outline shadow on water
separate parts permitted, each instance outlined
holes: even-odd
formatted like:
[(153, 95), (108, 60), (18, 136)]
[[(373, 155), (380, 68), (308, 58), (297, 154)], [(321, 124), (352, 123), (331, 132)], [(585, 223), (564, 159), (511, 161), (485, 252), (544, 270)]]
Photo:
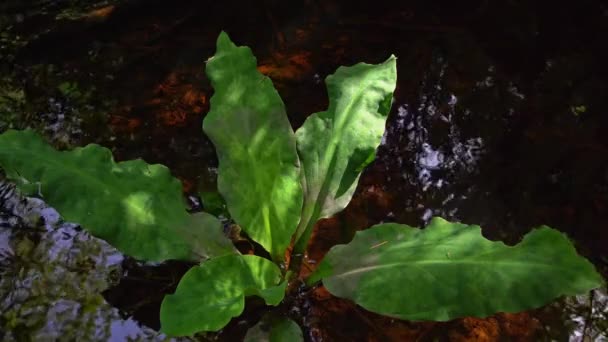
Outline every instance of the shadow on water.
[[(258, 58), (259, 70), (272, 78), (285, 102), (292, 126), (299, 127), (307, 116), (328, 106), (323, 79), (340, 65), (383, 61), (391, 52), (398, 57), (398, 82), (393, 109), (375, 162), (366, 170), (351, 204), (340, 215), (320, 221), (308, 251), (311, 268), (333, 244), (348, 242), (356, 231), (387, 220), (421, 227), (434, 216), (482, 226), (485, 237), (515, 243), (534, 226), (546, 224), (570, 235), (580, 253), (591, 260), (605, 277), (608, 273), (608, 236), (604, 222), (608, 212), (608, 117), (604, 112), (608, 87), (607, 53), (604, 38), (608, 32), (608, 6), (591, 1), (558, 8), (552, 3), (534, 2), (443, 4), (412, 1), (397, 6), (376, 0), (373, 7), (339, 1), (259, 2), (152, 1), (84, 1), (76, 7), (65, 2), (7, 1), (0, 16), (1, 33), (0, 128), (35, 126), (60, 148), (94, 141), (112, 149), (117, 160), (138, 158), (167, 165), (183, 182), (185, 192), (195, 205), (198, 191), (214, 191), (217, 163), (212, 145), (200, 130), (212, 90), (204, 74), (204, 60), (213, 54), (218, 32), (224, 28), (239, 45), (249, 45)], [(127, 332), (144, 339), (163, 339), (152, 330), (159, 327), (158, 308), (165, 293), (171, 293), (190, 264), (143, 265), (118, 254), (109, 246), (70, 225), (24, 223), (32, 209), (4, 202), (0, 235), (1, 299), (2, 326), (14, 329), (12, 340), (78, 332), (73, 338), (104, 339)], [(309, 340), (480, 340), (599, 340), (608, 338), (606, 289), (584, 296), (562, 299), (539, 309), (517, 314), (498, 314), (486, 319), (464, 318), (445, 323), (417, 323), (383, 318), (332, 296), (322, 287), (303, 291), (293, 301), (291, 315), (304, 325)], [(237, 340), (261, 317), (260, 305), (253, 300), (247, 312), (211, 339)]]

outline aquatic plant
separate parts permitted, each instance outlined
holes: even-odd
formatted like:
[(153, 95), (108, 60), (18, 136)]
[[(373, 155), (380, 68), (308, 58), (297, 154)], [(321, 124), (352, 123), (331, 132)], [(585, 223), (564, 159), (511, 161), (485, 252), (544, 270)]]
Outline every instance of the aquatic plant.
[[(247, 235), (268, 251), (271, 258), (240, 254), (223, 234), (220, 220), (208, 213), (188, 214), (182, 204), (180, 184), (163, 165), (148, 165), (142, 159), (115, 163), (110, 151), (96, 144), (63, 152), (54, 150), (32, 131), (8, 131), (0, 136), (0, 164), (9, 176), (27, 192), (40, 195), (68, 220), (78, 222), (95, 235), (106, 240), (127, 254), (146, 260), (187, 259), (201, 262), (183, 276), (174, 294), (166, 296), (161, 307), (161, 330), (170, 335), (190, 335), (203, 331), (217, 331), (243, 312), (246, 296), (258, 296), (269, 306), (278, 306), (284, 299), (290, 282), (298, 281), (299, 258), (305, 251), (315, 223), (344, 209), (352, 197), (363, 169), (372, 161), (383, 134), (397, 77), (395, 56), (375, 65), (362, 63), (340, 68), (326, 79), (330, 102), (327, 110), (311, 115), (295, 133), (287, 118), (284, 105), (271, 80), (257, 71), (255, 58), (248, 47), (236, 47), (225, 32), (217, 40), (217, 53), (207, 61), (206, 72), (215, 90), (203, 128), (215, 146), (219, 161), (218, 187), (231, 216)], [(444, 321), (463, 316), (486, 316), (498, 312), (516, 312), (540, 306), (562, 295), (574, 295), (601, 286), (603, 281), (590, 262), (579, 256), (568, 238), (560, 232), (544, 226), (533, 230), (516, 246), (485, 240), (479, 227), (434, 218), (426, 228), (420, 229), (397, 223), (379, 224), (358, 233), (350, 243), (333, 247), (313, 274), (304, 280), (308, 287), (320, 282), (334, 295), (349, 299), (371, 311), (400, 319)], [(303, 339), (299, 326), (287, 318), (269, 315), (247, 335), (252, 340), (266, 334), (272, 340)], [(293, 243), (291, 265), (285, 261)]]

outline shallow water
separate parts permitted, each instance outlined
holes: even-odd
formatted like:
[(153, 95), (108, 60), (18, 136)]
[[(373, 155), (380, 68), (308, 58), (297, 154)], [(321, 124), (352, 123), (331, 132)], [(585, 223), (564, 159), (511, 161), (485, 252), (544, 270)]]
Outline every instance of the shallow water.
[[(217, 32), (225, 29), (238, 44), (250, 46), (258, 58), (259, 70), (271, 77), (285, 102), (292, 126), (297, 129), (308, 115), (328, 106), (323, 79), (339, 66), (360, 62), (378, 63), (392, 53), (398, 57), (398, 85), (385, 136), (374, 163), (365, 172), (350, 206), (334, 218), (320, 221), (309, 251), (310, 260), (317, 262), (332, 245), (348, 241), (356, 231), (387, 220), (421, 226), (434, 216), (483, 226), (486, 237), (514, 243), (533, 227), (546, 224), (570, 235), (580, 253), (591, 260), (605, 277), (608, 273), (608, 239), (604, 223), (608, 210), (608, 140), (603, 132), (608, 126), (608, 116), (603, 114), (608, 87), (605, 36), (608, 31), (608, 8), (598, 1), (557, 9), (554, 5), (518, 4), (433, 5), (422, 2), (405, 3), (398, 8), (378, 0), (370, 8), (337, 1), (280, 3), (273, 0), (260, 4), (238, 1), (218, 4), (187, 1), (177, 4), (161, 1), (83, 1), (76, 7), (65, 1), (26, 4), (11, 0), (0, 7), (1, 40), (0, 128), (34, 126), (59, 148), (94, 142), (110, 147), (118, 160), (137, 158), (165, 164), (183, 181), (186, 195), (215, 190), (216, 160), (213, 147), (200, 129), (212, 91), (204, 74), (204, 61), (213, 54)], [(122, 339), (126, 333), (145, 339), (164, 339), (153, 330), (158, 328), (158, 308), (164, 294), (173, 290), (188, 264), (143, 265), (117, 253), (110, 246), (69, 224), (29, 222), (40, 211), (5, 203), (0, 238), (2, 276), (0, 286), (5, 340), (49, 339), (64, 335), (86, 340)], [(526, 313), (494, 316), (485, 320), (468, 318), (445, 323), (414, 323), (387, 319), (367, 312), (318, 288), (300, 293), (294, 300), (292, 316), (304, 325), (309, 340), (542, 340), (575, 341), (608, 339), (606, 289), (575, 298), (567, 298)], [(212, 339), (237, 340), (260, 316), (259, 306), (252, 302), (247, 312)], [(35, 200), (27, 205), (44, 206)]]

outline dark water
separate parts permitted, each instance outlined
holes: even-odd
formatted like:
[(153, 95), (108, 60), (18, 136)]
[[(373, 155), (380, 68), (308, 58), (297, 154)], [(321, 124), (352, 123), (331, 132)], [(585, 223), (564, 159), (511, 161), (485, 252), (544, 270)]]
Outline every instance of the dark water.
[[(397, 6), (379, 0), (365, 6), (338, 1), (256, 2), (142, 1), (8, 1), (0, 7), (0, 128), (35, 126), (60, 148), (95, 142), (111, 148), (118, 160), (138, 158), (167, 165), (183, 182), (186, 195), (215, 190), (216, 162), (213, 147), (200, 130), (212, 91), (204, 73), (204, 61), (213, 54), (218, 31), (226, 30), (237, 44), (251, 46), (263, 73), (271, 77), (284, 100), (294, 129), (300, 126), (308, 114), (327, 108), (323, 79), (341, 65), (380, 62), (392, 53), (398, 57), (398, 85), (386, 133), (374, 163), (365, 171), (353, 201), (340, 215), (320, 222), (309, 251), (311, 259), (319, 259), (334, 244), (348, 241), (356, 231), (386, 220), (421, 226), (434, 216), (483, 226), (486, 237), (514, 243), (533, 227), (544, 223), (570, 235), (580, 253), (591, 260), (605, 277), (608, 273), (608, 168), (607, 63), (608, 7), (600, 2), (581, 2), (561, 7), (549, 2), (471, 2), (465, 5), (453, 3), (404, 2)], [(37, 202), (19, 203), (7, 186), (0, 230), (0, 326), (6, 340), (49, 340), (60, 337), (84, 340), (123, 340), (127, 334), (145, 340), (158, 339), (158, 309), (164, 294), (171, 291), (190, 264), (141, 265), (71, 225), (52, 225), (58, 215), (48, 208), (46, 226), (32, 221), (43, 205)], [(387, 319), (363, 310), (318, 288), (301, 292), (284, 307), (303, 326), (310, 341), (388, 340), (515, 340), (602, 341), (608, 339), (608, 302), (605, 289), (575, 298), (564, 298), (537, 310), (518, 314), (499, 314), (487, 319), (466, 318), (444, 323), (417, 323)], [(264, 311), (254, 300), (244, 314), (213, 339), (238, 340)]]

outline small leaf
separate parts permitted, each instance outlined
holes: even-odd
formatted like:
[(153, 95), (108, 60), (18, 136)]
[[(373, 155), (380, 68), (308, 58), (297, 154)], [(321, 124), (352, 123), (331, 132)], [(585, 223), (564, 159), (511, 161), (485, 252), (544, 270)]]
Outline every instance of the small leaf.
[(223, 216), (229, 218), (229, 214), (226, 210), (226, 205), (224, 200), (218, 192), (204, 191), (199, 193), (202, 200), (203, 209), (208, 212), (216, 216)]
[(232, 242), (223, 232), (223, 224), (214, 216), (205, 212), (199, 212), (190, 215), (188, 223), (185, 227), (176, 228), (180, 235), (185, 238), (193, 249), (202, 259), (206, 259), (229, 254), (238, 254), (238, 250), (234, 246)]
[(216, 331), (224, 327), (232, 318), (240, 315), (244, 308), (246, 295), (255, 295), (261, 297), (270, 305), (278, 305), (284, 296), (284, 291), (280, 293), (272, 288), (280, 287), (284, 288), (283, 284), (278, 285), (281, 278), (281, 271), (272, 261), (253, 255), (228, 255), (209, 260), (189, 270), (183, 277), (177, 287), (175, 294), (166, 296), (162, 302), (160, 314), (162, 331), (173, 336), (184, 336), (203, 331)]
[(266, 304), (274, 306), (278, 305), (283, 299), (285, 295), (288, 283), (287, 278), (278, 285), (266, 288), (258, 292), (245, 292), (246, 296), (249, 295), (256, 295), (265, 299)]
[(257, 71), (255, 58), (249, 48), (237, 46), (231, 42), (227, 34), (222, 32), (217, 41), (217, 53), (208, 61), (206, 71), (215, 91), (210, 101), (211, 109), (204, 120), (203, 128), (215, 146), (219, 161), (218, 176), (218, 187), (227, 204), (230, 214), (248, 235), (267, 249), (275, 260), (283, 260), (285, 251), (298, 224), (302, 203), (299, 161), (296, 150), (295, 136), (286, 115), (283, 102), (269, 79)]
[(330, 103), (327, 111), (312, 114), (296, 132), (298, 153), (303, 167), (302, 182), (304, 189), (304, 201), (301, 219), (295, 237), (299, 240), (295, 250), (302, 253), (310, 237), (313, 227), (317, 220), (331, 216), (345, 208), (350, 201), (356, 188), (361, 171), (374, 159), (376, 147), (380, 144), (391, 105), (392, 95), (396, 85), (396, 58), (392, 56), (384, 62), (376, 65), (360, 63), (350, 67), (340, 67), (335, 74), (328, 76), (326, 82)]
[(571, 243), (562, 233), (545, 226), (532, 230), (517, 246), (507, 246), (500, 242), (489, 241), (482, 236), (480, 227), (448, 222), (440, 218), (434, 218), (426, 228), (422, 230), (399, 224), (381, 224), (357, 233), (354, 239), (348, 244), (333, 247), (310, 279), (309, 284), (322, 278), (325, 286), (333, 295), (350, 299), (370, 311), (402, 319), (444, 321), (463, 316), (475, 316), (484, 317), (499, 312), (517, 312), (541, 306), (562, 295), (577, 295), (600, 286), (603, 281), (590, 262), (578, 255)]
[(302, 330), (294, 321), (286, 317), (273, 317), (270, 315), (266, 315), (260, 322), (253, 327), (249, 329), (244, 339), (244, 342), (295, 342), (304, 341)]
[(21, 131), (10, 130), (0, 135), (0, 164), (5, 170), (9, 178), (21, 183), (27, 182), (26, 186), (19, 186), (23, 191), (40, 196), (50, 205), (56, 208), (66, 220), (78, 223), (94, 235), (107, 241), (123, 252), (136, 258), (155, 261), (171, 259), (199, 259), (233, 252), (228, 239), (221, 236), (221, 226), (217, 220), (209, 215), (189, 215), (184, 206), (180, 182), (172, 176), (166, 167), (158, 164), (150, 165), (140, 159), (115, 163), (109, 149), (94, 144), (68, 151), (56, 151), (37, 134), (31, 130)]

